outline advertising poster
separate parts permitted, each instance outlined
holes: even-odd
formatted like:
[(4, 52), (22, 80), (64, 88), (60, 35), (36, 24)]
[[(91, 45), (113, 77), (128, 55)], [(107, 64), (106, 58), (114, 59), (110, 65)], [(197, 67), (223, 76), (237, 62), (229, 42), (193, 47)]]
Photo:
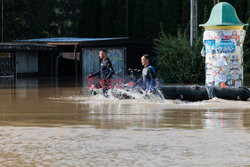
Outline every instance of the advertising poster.
[(218, 86), (225, 85), (228, 87), (237, 87), (242, 86), (243, 82), (243, 53), (242, 49), (245, 36), (245, 30), (206, 30), (204, 33), (204, 39), (203, 37), (205, 55), (206, 57), (206, 86)]

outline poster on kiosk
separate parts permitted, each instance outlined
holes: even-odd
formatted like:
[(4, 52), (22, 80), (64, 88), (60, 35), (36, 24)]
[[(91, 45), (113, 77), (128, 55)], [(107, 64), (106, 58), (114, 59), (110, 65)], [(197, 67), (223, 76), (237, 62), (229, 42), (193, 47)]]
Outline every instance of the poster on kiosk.
[(233, 6), (225, 2), (221, 2), (214, 6), (209, 19), (208, 22), (202, 25), (205, 29), (203, 36), (203, 42), (204, 46), (203, 50), (203, 54), (205, 57), (206, 78), (205, 85), (208, 86), (215, 86), (237, 88), (244, 85), (243, 84), (243, 44), (245, 37), (245, 31), (243, 27), (248, 24), (243, 24), (239, 19)]

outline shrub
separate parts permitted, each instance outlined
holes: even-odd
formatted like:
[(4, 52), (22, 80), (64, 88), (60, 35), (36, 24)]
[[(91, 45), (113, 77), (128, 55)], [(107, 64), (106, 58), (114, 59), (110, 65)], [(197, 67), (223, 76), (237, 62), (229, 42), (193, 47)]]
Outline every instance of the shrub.
[(154, 61), (156, 65), (156, 67), (158, 74), (165, 82), (172, 83), (199, 83), (204, 82), (205, 76), (205, 68), (204, 57), (201, 56), (202, 42), (202, 36), (195, 40), (191, 48), (189, 38), (184, 32), (183, 34), (179, 29), (176, 36), (171, 35), (167, 35), (162, 31), (159, 36), (155, 41), (155, 51), (157, 55)]
[[(250, 32), (249, 32), (250, 30), (248, 26), (246, 26), (246, 35), (244, 44), (243, 49), (244, 47), (243, 51), (244, 51), (243, 57), (244, 61), (244, 73), (250, 73)], [(250, 24), (250, 19), (249, 17), (248, 24)]]

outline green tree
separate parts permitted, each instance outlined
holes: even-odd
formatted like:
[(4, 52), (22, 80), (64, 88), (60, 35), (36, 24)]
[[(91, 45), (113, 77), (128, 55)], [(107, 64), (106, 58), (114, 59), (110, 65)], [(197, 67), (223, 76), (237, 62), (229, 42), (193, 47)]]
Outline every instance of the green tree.
[(103, 2), (101, 11), (100, 26), (100, 36), (103, 37), (111, 37), (115, 35), (115, 23), (114, 19), (116, 14), (116, 0), (103, 0)]
[(79, 6), (77, 0), (71, 0), (66, 1), (60, 0), (55, 0), (51, 1), (47, 0), (32, 0), (28, 1), (22, 0), (16, 1), (18, 0), (5, 0), (4, 7), (4, 16), (5, 24), (4, 22), (5, 37), (5, 41), (9, 41), (17, 39), (37, 38), (46, 37), (71, 36), (77, 36), (78, 22)]
[(205, 72), (204, 60), (200, 53), (202, 48), (202, 37), (200, 36), (194, 43), (193, 47), (190, 48), (189, 37), (179, 29), (176, 36), (171, 35), (167, 35), (162, 31), (159, 36), (155, 41), (155, 50), (157, 54), (156, 60), (155, 60), (159, 75), (162, 76), (165, 82), (177, 83), (199, 83), (204, 81)]
[(135, 12), (134, 14), (135, 9), (135, 5), (138, 0), (134, 1), (135, 0), (128, 0), (128, 36), (131, 36), (132, 38), (132, 28), (133, 24), (132, 26), (134, 16)]
[(180, 26), (182, 29), (182, 30), (186, 28), (188, 25), (189, 27), (190, 21), (190, 0), (182, 0), (181, 3), (181, 10), (180, 8), (181, 12), (180, 25)]
[[(246, 33), (246, 35), (244, 45), (244, 57), (243, 55), (244, 61), (244, 72), (246, 73), (250, 73), (250, 31), (249, 26), (247, 26), (245, 27)], [(248, 2), (247, 6), (248, 6), (246, 14), (246, 18), (248, 18), (248, 19), (247, 23), (250, 24), (250, 2)]]
[(79, 7), (80, 5), (80, 1), (76, 0), (57, 0), (56, 3), (57, 1), (54, 11), (55, 9), (55, 17), (54, 28), (56, 29), (55, 36), (66, 36), (64, 37), (71, 36), (75, 36), (78, 32), (77, 28), (79, 27), (77, 19), (78, 20), (80, 13)]
[(198, 15), (198, 22), (199, 24), (203, 24), (208, 21), (210, 14), (211, 11), (213, 7), (213, 3), (211, 0), (211, 3), (208, 3), (207, 0), (198, 0), (198, 11), (197, 9)]
[(246, 15), (246, 21), (248, 21), (250, 16), (250, 2), (247, 1), (247, 4), (244, 4), (247, 6)]
[(43, 27), (44, 28), (40, 29), (43, 33), (41, 37), (45, 37), (43, 38), (50, 37), (54, 37), (55, 33), (53, 32), (53, 28), (55, 21), (56, 23), (55, 17), (56, 17), (54, 9), (56, 5), (56, 1), (47, 0), (43, 0), (43, 5), (39, 7), (43, 9), (42, 10), (43, 12), (39, 15), (41, 15), (40, 19), (43, 20)]
[(126, 34), (126, 1), (124, 0), (117, 0), (116, 16), (115, 19), (115, 35), (118, 36), (125, 36)]
[(144, 37), (144, 0), (136, 0), (135, 3), (135, 7), (133, 13), (133, 15), (131, 23), (131, 34), (133, 37), (142, 38)]
[(4, 40), (5, 42), (8, 41), (20, 39), (24, 39), (26, 35), (25, 34), (24, 32), (26, 31), (26, 24), (25, 19), (23, 13), (23, 2), (22, 0), (18, 1), (14, 0), (10, 0), (6, 1), (6, 0), (4, 2), (4, 25)]
[(161, 13), (161, 1), (159, 0), (148, 0), (145, 2), (144, 13), (144, 37), (147, 38), (152, 39), (157, 37), (160, 31)]
[(47, 37), (46, 32), (47, 31), (48, 31), (49, 24), (47, 24), (48, 22), (46, 21), (50, 19), (49, 18), (47, 14), (48, 11), (49, 13), (51, 9), (47, 6), (46, 0), (44, 1), (39, 0), (35, 1), (24, 1), (23, 6), (23, 18), (25, 29), (25, 30), (23, 33), (26, 38), (36, 38)]
[(163, 27), (162, 27), (164, 31), (172, 34), (176, 34), (177, 32), (177, 25), (181, 24), (180, 23), (181, 13), (181, 1), (163, 0), (162, 1), (161, 10), (162, 14), (161, 19), (162, 17), (162, 23)]
[(79, 24), (79, 36), (84, 37), (97, 37), (99, 36), (100, 22), (100, 15), (101, 5), (102, 5), (100, 0), (84, 0), (81, 5), (81, 10)]

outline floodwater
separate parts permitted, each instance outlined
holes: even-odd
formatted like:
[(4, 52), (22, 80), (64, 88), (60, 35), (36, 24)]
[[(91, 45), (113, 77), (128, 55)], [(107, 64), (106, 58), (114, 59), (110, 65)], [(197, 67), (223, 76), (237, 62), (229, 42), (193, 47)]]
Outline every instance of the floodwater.
[(151, 101), (142, 99), (132, 100), (120, 100), (113, 98), (107, 99), (101, 96), (88, 96), (81, 85), (73, 82), (59, 82), (30, 79), (19, 79), (14, 83), (8, 80), (0, 83), (0, 166), (120, 166), (220, 166), (250, 166), (250, 101), (230, 101), (215, 98), (211, 100), (199, 102), (184, 102), (177, 100)]

